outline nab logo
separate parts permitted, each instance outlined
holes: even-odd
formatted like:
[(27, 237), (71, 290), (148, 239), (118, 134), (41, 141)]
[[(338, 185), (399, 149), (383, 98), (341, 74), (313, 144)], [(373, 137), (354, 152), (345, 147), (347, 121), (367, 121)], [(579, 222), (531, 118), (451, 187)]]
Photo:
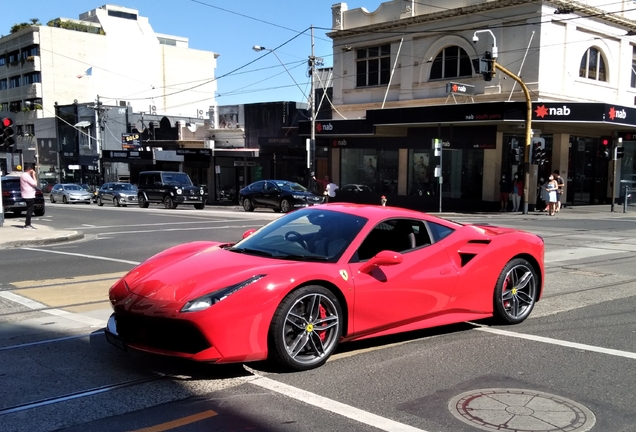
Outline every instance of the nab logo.
[(320, 133), (320, 132), (327, 131), (332, 131), (333, 129), (333, 125), (329, 123), (327, 124), (318, 123), (316, 126), (316, 131)]
[(627, 118), (627, 114), (625, 110), (623, 109), (619, 111), (612, 107), (609, 111), (609, 116), (611, 120), (620, 119), (625, 119)]
[(565, 105), (563, 107), (553, 108), (546, 108), (545, 105), (537, 106), (537, 109), (534, 111), (537, 117), (541, 118), (545, 118), (546, 115), (553, 116), (569, 116), (571, 112), (570, 108)]

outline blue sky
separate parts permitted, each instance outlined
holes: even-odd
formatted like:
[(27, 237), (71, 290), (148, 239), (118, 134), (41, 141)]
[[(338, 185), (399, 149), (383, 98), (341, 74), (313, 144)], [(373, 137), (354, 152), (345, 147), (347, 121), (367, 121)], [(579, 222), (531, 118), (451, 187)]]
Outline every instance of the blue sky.
[[(80, 14), (109, 3), (137, 9), (140, 15), (147, 17), (155, 32), (188, 37), (191, 48), (213, 51), (219, 54), (216, 75), (218, 82), (217, 104), (222, 105), (288, 100), (305, 102), (309, 89), (307, 74), (307, 60), (312, 50), (308, 30), (311, 25), (315, 26), (315, 56), (324, 58), (324, 66), (332, 66), (332, 40), (325, 36), (326, 31), (331, 25), (331, 7), (337, 0), (278, 0), (274, 1), (254, 0), (225, 1), (211, 0), (118, 0), (109, 2), (97, 0), (30, 0), (26, 3), (14, 2), (12, 7), (3, 9), (0, 19), (0, 35), (8, 35), (12, 25), (37, 17), (42, 23), (58, 17), (77, 19)], [(255, 53), (251, 46), (260, 45), (270, 49), (283, 45), (275, 51), (291, 74), (287, 73), (275, 56), (271, 54), (226, 77), (222, 76), (262, 56), (265, 52)], [(349, 9), (363, 7), (373, 12), (382, 2), (378, 0), (356, 0), (347, 2)]]

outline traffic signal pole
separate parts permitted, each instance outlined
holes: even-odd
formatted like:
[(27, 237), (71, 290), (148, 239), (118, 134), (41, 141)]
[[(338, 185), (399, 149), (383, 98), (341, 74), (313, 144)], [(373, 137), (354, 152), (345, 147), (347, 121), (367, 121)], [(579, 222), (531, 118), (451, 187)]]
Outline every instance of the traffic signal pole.
[(526, 106), (527, 110), (526, 115), (526, 128), (524, 152), (524, 179), (523, 202), (523, 214), (528, 214), (528, 209), (530, 174), (530, 153), (532, 138), (532, 128), (531, 124), (532, 118), (532, 103), (529, 91), (524, 82), (516, 75), (497, 63), (496, 58), (493, 62), (493, 71), (499, 70), (513, 79), (520, 85), (524, 93), (526, 100)]

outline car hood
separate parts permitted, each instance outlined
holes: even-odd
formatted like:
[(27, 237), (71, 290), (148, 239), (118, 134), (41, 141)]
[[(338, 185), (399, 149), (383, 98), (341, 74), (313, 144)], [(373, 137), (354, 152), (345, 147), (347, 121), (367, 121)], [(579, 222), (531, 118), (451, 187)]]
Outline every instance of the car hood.
[(221, 244), (197, 242), (188, 250), (186, 245), (170, 249), (154, 257), (135, 268), (124, 278), (128, 286), (129, 291), (140, 296), (162, 302), (184, 302), (218, 290), (243, 281), (259, 274), (269, 274), (275, 271), (280, 272), (280, 267), (285, 266), (286, 270), (298, 263), (232, 252), (221, 248)]

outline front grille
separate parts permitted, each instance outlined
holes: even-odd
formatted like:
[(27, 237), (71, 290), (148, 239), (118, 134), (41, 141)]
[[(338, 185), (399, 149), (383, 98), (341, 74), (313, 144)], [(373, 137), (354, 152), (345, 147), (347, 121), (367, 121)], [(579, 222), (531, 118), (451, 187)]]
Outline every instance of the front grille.
[(211, 346), (197, 328), (191, 322), (175, 319), (158, 318), (132, 315), (116, 315), (117, 328), (117, 332), (124, 341), (130, 344), (137, 344), (152, 348), (182, 353), (194, 354), (209, 348)]

